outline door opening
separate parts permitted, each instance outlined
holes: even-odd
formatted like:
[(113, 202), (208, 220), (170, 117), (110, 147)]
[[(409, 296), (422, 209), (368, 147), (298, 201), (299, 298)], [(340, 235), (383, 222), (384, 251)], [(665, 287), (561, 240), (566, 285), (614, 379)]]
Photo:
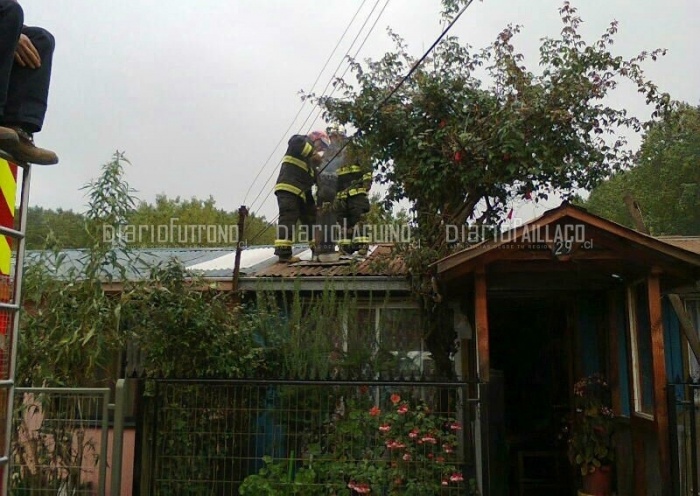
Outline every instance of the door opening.
[(493, 495), (524, 496), (529, 494), (548, 495), (571, 495), (573, 475), (566, 456), (566, 441), (561, 436), (563, 426), (570, 409), (570, 391), (571, 335), (567, 321), (567, 302), (559, 298), (531, 297), (513, 298), (489, 298), (489, 323), (491, 378), (496, 396), (492, 395), (491, 428), (494, 432), (491, 452), (496, 459), (492, 464), (494, 477), (501, 480), (500, 489)]

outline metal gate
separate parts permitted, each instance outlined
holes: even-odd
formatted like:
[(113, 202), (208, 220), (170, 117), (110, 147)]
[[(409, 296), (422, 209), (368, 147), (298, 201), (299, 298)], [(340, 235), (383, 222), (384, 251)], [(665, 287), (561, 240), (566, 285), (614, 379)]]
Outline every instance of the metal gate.
[[(124, 380), (120, 380), (116, 386), (115, 404), (109, 403), (111, 392), (109, 388), (16, 388), (13, 422), (11, 460), (9, 466), (9, 494), (61, 495), (72, 496), (86, 495), (119, 496), (121, 489), (121, 480), (123, 429)], [(106, 481), (108, 465), (108, 434), (111, 427), (113, 431), (111, 474), (111, 490), (107, 492)]]

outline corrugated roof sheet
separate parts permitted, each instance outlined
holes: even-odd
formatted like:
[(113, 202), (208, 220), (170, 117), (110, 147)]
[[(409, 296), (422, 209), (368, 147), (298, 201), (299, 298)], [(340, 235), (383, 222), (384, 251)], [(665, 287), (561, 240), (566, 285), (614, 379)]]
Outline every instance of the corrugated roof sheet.
[[(124, 253), (120, 253), (118, 259), (120, 264), (126, 268), (126, 277), (131, 280), (140, 279), (147, 277), (152, 267), (173, 260), (177, 261), (187, 267), (194, 264), (219, 257), (231, 251), (230, 249), (220, 248), (193, 249), (185, 248), (148, 248), (132, 250), (129, 259)], [(87, 250), (77, 249), (70, 249), (55, 253), (47, 251), (33, 250), (26, 252), (26, 264), (37, 263), (43, 258), (45, 265), (55, 272), (58, 277), (65, 277), (73, 271), (79, 271), (83, 269), (87, 261)], [(105, 278), (119, 279), (120, 274), (116, 266), (106, 265), (103, 268)]]
[(358, 276), (402, 276), (407, 274), (407, 269), (402, 259), (396, 256), (392, 245), (375, 245), (366, 258), (355, 258), (351, 260), (344, 259), (336, 264), (325, 263), (301, 262), (293, 264), (283, 263), (275, 263), (255, 273), (254, 277), (275, 277), (286, 278), (309, 277), (335, 277)]
[[(293, 254), (303, 261), (296, 264), (279, 263), (274, 253), (274, 248), (269, 246), (254, 246), (245, 248), (241, 255), (241, 277), (326, 277), (356, 275), (363, 276), (383, 276), (402, 275), (406, 273), (403, 263), (391, 255), (393, 249), (389, 245), (380, 245), (372, 248), (368, 257), (345, 260), (338, 264), (315, 264), (311, 262), (311, 252), (305, 244), (293, 247)], [(224, 278), (231, 277), (235, 261), (235, 251), (230, 248), (147, 248), (131, 250), (129, 259), (121, 252), (118, 262), (126, 268), (126, 277), (130, 280), (136, 280), (148, 277), (151, 268), (174, 260), (182, 264), (186, 269), (206, 278)], [(87, 250), (71, 249), (56, 253), (45, 251), (27, 251), (26, 262), (29, 264), (38, 262), (43, 256), (45, 265), (55, 272), (58, 277), (67, 277), (71, 272), (83, 270), (87, 259)], [(105, 279), (119, 280), (120, 274), (116, 267), (107, 265), (103, 268)]]

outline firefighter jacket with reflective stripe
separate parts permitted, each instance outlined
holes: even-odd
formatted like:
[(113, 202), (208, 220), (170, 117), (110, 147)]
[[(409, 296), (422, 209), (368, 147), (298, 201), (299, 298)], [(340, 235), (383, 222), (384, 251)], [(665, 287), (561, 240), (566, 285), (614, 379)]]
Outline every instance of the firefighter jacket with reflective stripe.
[(316, 171), (310, 160), (314, 150), (313, 145), (307, 136), (303, 135), (295, 135), (290, 138), (285, 156), (283, 157), (280, 170), (274, 190), (275, 192), (282, 191), (286, 191), (305, 198), (305, 193), (311, 189), (315, 182)]
[(343, 199), (348, 197), (367, 193), (372, 181), (372, 173), (357, 165), (349, 165), (341, 167), (337, 171), (338, 180), (337, 187), (338, 194), (336, 198)]

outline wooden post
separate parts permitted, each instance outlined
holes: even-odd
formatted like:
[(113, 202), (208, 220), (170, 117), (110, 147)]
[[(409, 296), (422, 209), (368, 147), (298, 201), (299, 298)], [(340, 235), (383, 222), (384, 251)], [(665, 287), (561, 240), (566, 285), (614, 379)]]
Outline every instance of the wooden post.
[(670, 451), (668, 406), (666, 396), (666, 388), (667, 380), (664, 347), (664, 331), (662, 315), (662, 297), (660, 287), (659, 269), (653, 269), (651, 274), (648, 278), (648, 289), (649, 311), (651, 330), (653, 374), (656, 431), (659, 445), (659, 456), (662, 484), (662, 496), (668, 496), (670, 491)]
[(475, 322), (478, 354), (479, 376), (483, 382), (488, 382), (490, 378), (489, 334), (488, 319), (487, 292), (487, 287), (485, 269), (481, 267), (475, 272)]
[(482, 475), (482, 494), (489, 494), (491, 486), (490, 461), (491, 442), (490, 427), (490, 405), (491, 397), (489, 385), (490, 373), (489, 339), (487, 293), (487, 286), (485, 269), (482, 265), (475, 271), (475, 329), (477, 342), (478, 364), (478, 373), (480, 380), (487, 384), (480, 388), (480, 420)]
[(236, 302), (238, 302), (238, 286), (240, 270), (240, 263), (242, 251), (242, 242), (240, 239), (243, 235), (245, 224), (245, 219), (248, 213), (246, 206), (241, 206), (238, 211), (238, 234), (239, 238), (237, 241), (235, 260), (232, 279), (232, 290)]

